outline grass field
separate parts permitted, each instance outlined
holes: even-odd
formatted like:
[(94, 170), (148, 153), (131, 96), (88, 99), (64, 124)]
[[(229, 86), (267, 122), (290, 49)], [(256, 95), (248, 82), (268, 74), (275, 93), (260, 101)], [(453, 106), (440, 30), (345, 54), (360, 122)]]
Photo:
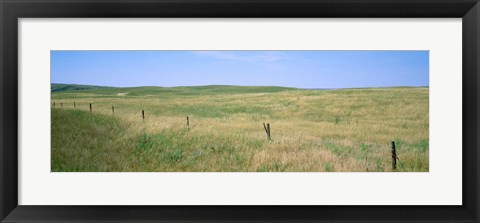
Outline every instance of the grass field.
[[(94, 88), (89, 90), (59, 91), (52, 93), (52, 172), (72, 171), (93, 172), (99, 171), (162, 172), (180, 171), (197, 172), (253, 172), (257, 171), (306, 172), (377, 172), (392, 171), (390, 147), (391, 141), (395, 141), (398, 155), (397, 172), (429, 172), (429, 88), (381, 88), (325, 90), (311, 90), (277, 87), (200, 86), (170, 88), (152, 87), (122, 88)], [(272, 141), (268, 140), (262, 123), (270, 123)], [(143, 120), (141, 110), (146, 112)], [(93, 111), (88, 111), (91, 102)], [(185, 122), (189, 116), (189, 127)], [(112, 105), (116, 109), (112, 115)]]

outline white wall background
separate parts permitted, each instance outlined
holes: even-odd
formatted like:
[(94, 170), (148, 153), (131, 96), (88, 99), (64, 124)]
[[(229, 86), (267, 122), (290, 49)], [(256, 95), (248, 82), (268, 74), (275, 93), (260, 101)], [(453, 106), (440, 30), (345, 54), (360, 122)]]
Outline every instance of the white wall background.
[[(239, 204), (366, 205), (458, 205), (462, 204), (462, 92), (462, 80), (461, 19), (19, 19), (19, 205), (122, 205)], [(50, 50), (168, 50), (430, 50), (430, 173), (50, 173)]]

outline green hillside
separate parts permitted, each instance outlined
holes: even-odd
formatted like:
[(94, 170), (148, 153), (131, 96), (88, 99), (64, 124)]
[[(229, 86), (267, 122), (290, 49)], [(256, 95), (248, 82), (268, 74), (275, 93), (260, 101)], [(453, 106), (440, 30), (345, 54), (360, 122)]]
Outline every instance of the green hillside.
[(101, 89), (108, 88), (112, 88), (110, 87), (99, 86), (87, 85), (67, 84), (60, 84), (52, 83), (51, 86), (51, 92), (58, 92), (71, 91), (86, 90)]
[[(85, 88), (80, 91), (68, 90), (61, 90), (53, 91), (52, 99), (73, 98), (91, 98), (116, 97), (140, 97), (147, 96), (159, 97), (182, 96), (207, 95), (216, 94), (242, 94), (265, 93), (276, 93), (286, 91), (298, 90), (300, 89), (275, 86), (244, 86), (222, 85), (209, 85), (207, 86), (190, 86), (168, 87), (145, 86), (143, 87), (127, 87), (123, 88), (115, 87), (116, 88), (110, 87), (86, 86), (84, 87), (92, 87), (89, 89)], [(69, 85), (68, 87), (73, 87)]]
[(52, 148), (51, 152), (53, 157), (51, 165), (52, 171), (110, 171), (114, 170), (118, 171), (121, 159), (129, 156), (128, 147), (122, 137), (125, 133), (124, 129), (129, 127), (129, 125), (116, 118), (109, 116), (100, 114), (90, 113), (86, 111), (52, 108), (51, 119), (52, 117), (51, 129), (53, 137), (51, 142)]

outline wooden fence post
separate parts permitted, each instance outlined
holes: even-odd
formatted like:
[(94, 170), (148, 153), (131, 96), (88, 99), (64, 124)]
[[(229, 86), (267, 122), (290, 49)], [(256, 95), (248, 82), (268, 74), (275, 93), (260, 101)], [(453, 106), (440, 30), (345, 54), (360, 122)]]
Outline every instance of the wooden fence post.
[(188, 129), (189, 127), (189, 116), (186, 116), (187, 126)]
[(397, 158), (396, 153), (395, 142), (393, 141), (391, 142), (391, 146), (392, 162), (392, 170), (395, 171), (396, 171), (396, 162)]
[(63, 102), (61, 102), (61, 107), (63, 107)]
[(55, 102), (53, 102), (53, 106), (55, 107)]
[(89, 109), (91, 113), (92, 111), (92, 105), (93, 104), (89, 103)]
[(74, 109), (76, 109), (76, 103), (74, 101)]
[(114, 106), (112, 106), (112, 115), (114, 115)]
[(267, 124), (263, 123), (263, 126), (267, 135), (267, 139), (270, 141), (271, 141), (270, 126), (270, 125), (268, 122)]
[(143, 121), (145, 117), (144, 114), (144, 110), (142, 110), (142, 117)]
[(273, 141), (271, 139), (271, 132), (270, 125), (271, 124), (267, 123), (268, 135), (268, 136), (269, 141)]

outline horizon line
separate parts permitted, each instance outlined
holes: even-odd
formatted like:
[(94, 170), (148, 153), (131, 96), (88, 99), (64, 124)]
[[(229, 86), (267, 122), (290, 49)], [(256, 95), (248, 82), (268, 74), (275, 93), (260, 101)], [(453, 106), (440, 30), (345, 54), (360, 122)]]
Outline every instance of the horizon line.
[(402, 85), (390, 86), (376, 86), (354, 87), (330, 87), (332, 88), (325, 87), (303, 88), (299, 87), (295, 87), (276, 85), (240, 85), (220, 84), (198, 85), (189, 85), (167, 86), (152, 85), (132, 86), (112, 86), (100, 85), (84, 84), (62, 83), (50, 83), (53, 84), (74, 85), (87, 86), (101, 87), (110, 88), (129, 88), (152, 87), (166, 88), (189, 87), (196, 87), (219, 86), (224, 86), (247, 87), (274, 87), (293, 88), (297, 89), (316, 90), (327, 89), (325, 90), (338, 89), (352, 89), (375, 88), (424, 88), (429, 87), (429, 85), (415, 86)]

